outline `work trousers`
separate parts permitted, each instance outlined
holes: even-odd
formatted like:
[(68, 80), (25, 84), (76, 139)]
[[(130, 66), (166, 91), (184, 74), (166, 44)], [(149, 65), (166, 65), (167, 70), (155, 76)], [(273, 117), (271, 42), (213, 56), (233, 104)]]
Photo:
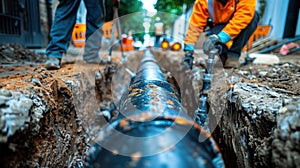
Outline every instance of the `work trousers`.
[[(250, 37), (256, 29), (259, 21), (259, 16), (257, 12), (255, 12), (255, 14), (252, 20), (245, 29), (243, 29), (237, 37), (233, 39), (233, 41), (232, 46), (228, 49), (227, 56), (233, 57), (239, 59), (241, 52), (243, 48), (247, 43)], [(208, 30), (206, 34), (208, 36), (213, 34), (217, 34), (227, 25), (225, 24), (218, 24)]]
[[(55, 12), (54, 21), (51, 28), (50, 35), (50, 41), (46, 50), (47, 58), (55, 57), (61, 59), (63, 53), (66, 53), (70, 43), (74, 26), (75, 26), (77, 13), (81, 0), (59, 0), (59, 3), (57, 7)], [(103, 0), (84, 0), (85, 5), (87, 10), (86, 21), (86, 34), (85, 32), (86, 40), (84, 56), (84, 59), (90, 59), (87, 57), (93, 58), (97, 56), (101, 46), (102, 31), (101, 28), (104, 22), (105, 18), (104, 8), (104, 4)]]

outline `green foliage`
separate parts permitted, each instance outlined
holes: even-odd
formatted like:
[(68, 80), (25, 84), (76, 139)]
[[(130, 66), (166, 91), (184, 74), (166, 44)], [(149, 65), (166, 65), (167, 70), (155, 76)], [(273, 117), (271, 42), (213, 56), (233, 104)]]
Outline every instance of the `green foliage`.
[(144, 18), (140, 12), (139, 13), (135, 13), (123, 16), (120, 20), (121, 20), (122, 27), (122, 31), (127, 34), (128, 31), (131, 30), (133, 35), (133, 37), (138, 37), (139, 39), (143, 39), (144, 33), (145, 35), (144, 31), (143, 22)]
[(137, 12), (141, 12), (143, 10), (142, 7), (143, 3), (138, 0), (120, 0), (119, 12), (119, 16), (123, 16), (129, 14)]
[[(139, 0), (121, 0), (120, 2), (119, 11), (119, 15), (121, 23), (122, 32), (127, 34), (128, 31), (131, 30), (134, 37), (138, 37), (141, 40), (143, 40), (144, 32), (144, 28), (143, 23), (146, 16), (146, 12), (144, 11), (142, 7), (143, 3)], [(170, 28), (170, 26), (174, 23), (175, 19), (182, 14), (183, 10), (183, 3), (187, 4), (188, 8), (190, 8), (194, 2), (194, 0), (157, 0), (157, 2), (155, 6), (154, 6), (158, 13), (157, 15), (152, 17), (152, 20), (150, 30), (151, 32), (153, 29), (153, 24), (154, 26), (156, 16), (159, 16), (164, 24), (166, 29)], [(135, 12), (140, 12), (138, 13)]]
[(139, 39), (143, 39), (144, 33), (143, 21), (143, 17), (141, 14), (141, 13), (136, 14), (136, 12), (142, 12), (143, 10), (142, 5), (144, 4), (138, 0), (121, 0), (118, 12), (119, 10), (119, 15), (121, 24), (122, 32), (127, 34), (128, 31), (131, 30), (134, 37), (138, 37)]
[(193, 4), (195, 0), (157, 0), (157, 2), (155, 6), (155, 9), (160, 12), (165, 12), (177, 15), (181, 15), (183, 11), (183, 4), (185, 3), (189, 7)]
[(159, 12), (164, 12), (164, 14), (158, 14), (158, 15), (161, 19), (161, 20), (164, 24), (166, 29), (169, 29), (177, 18), (179, 16), (184, 12), (183, 10), (183, 6), (184, 2), (187, 6), (187, 9), (185, 10), (189, 10), (192, 6), (195, 1), (196, 0), (157, 0), (157, 2), (155, 6), (155, 9)]

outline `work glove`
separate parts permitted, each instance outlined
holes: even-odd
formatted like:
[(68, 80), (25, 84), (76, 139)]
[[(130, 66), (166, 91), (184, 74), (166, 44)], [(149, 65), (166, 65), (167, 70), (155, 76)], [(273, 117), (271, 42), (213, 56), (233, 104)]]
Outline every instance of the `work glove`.
[(217, 49), (220, 56), (221, 55), (222, 55), (227, 52), (228, 49), (227, 48), (225, 44), (221, 42), (220, 38), (215, 34), (208, 36), (204, 42), (203, 45), (203, 49), (205, 54), (208, 55), (209, 55), (210, 51), (214, 49)]
[(194, 49), (194, 45), (189, 44), (185, 44), (184, 47), (185, 56), (184, 57), (182, 61), (183, 66), (189, 69), (192, 69), (194, 57), (193, 58)]

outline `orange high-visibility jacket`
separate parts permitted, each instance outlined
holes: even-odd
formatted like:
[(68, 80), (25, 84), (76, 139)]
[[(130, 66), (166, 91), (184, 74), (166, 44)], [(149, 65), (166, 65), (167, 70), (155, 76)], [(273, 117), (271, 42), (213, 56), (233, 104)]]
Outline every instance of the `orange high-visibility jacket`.
[(194, 45), (197, 41), (199, 37), (201, 32), (203, 32), (205, 27), (207, 24), (207, 19), (209, 18), (213, 19), (213, 24), (227, 24), (223, 29), (218, 35), (220, 37), (225, 35), (225, 38), (221, 38), (221, 41), (225, 43), (234, 38), (250, 23), (254, 16), (255, 12), (256, 4), (256, 0), (228, 0), (227, 4), (223, 7), (221, 3), (216, 0), (196, 0), (193, 8), (193, 12), (190, 18), (189, 26), (184, 40), (184, 44), (192, 44)]

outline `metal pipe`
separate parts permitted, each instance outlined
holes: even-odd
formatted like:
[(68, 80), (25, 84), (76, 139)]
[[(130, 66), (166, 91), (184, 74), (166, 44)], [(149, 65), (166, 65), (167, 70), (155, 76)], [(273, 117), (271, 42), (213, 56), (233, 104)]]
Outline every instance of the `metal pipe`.
[(195, 121), (201, 126), (207, 126), (207, 121), (206, 121), (208, 114), (209, 109), (208, 98), (208, 92), (210, 89), (213, 76), (213, 72), (214, 62), (215, 57), (218, 53), (218, 51), (216, 50), (211, 50), (209, 54), (209, 56), (206, 62), (206, 70), (204, 74), (203, 85), (199, 98), (199, 105), (196, 111), (195, 112)]
[(182, 167), (223, 167), (223, 161), (220, 153), (211, 136), (206, 132), (187, 115), (180, 101), (180, 96), (175, 87), (168, 83), (164, 76), (162, 71), (151, 52), (147, 50), (144, 55), (140, 63), (137, 73), (126, 92), (123, 94), (119, 104), (119, 109), (120, 115), (103, 128), (88, 153), (87, 162), (87, 167)]
[(146, 50), (144, 55), (140, 63), (137, 74), (135, 78), (133, 83), (136, 83), (142, 81), (156, 81), (167, 82), (167, 81), (164, 76), (162, 71), (159, 66), (156, 60), (149, 50)]

